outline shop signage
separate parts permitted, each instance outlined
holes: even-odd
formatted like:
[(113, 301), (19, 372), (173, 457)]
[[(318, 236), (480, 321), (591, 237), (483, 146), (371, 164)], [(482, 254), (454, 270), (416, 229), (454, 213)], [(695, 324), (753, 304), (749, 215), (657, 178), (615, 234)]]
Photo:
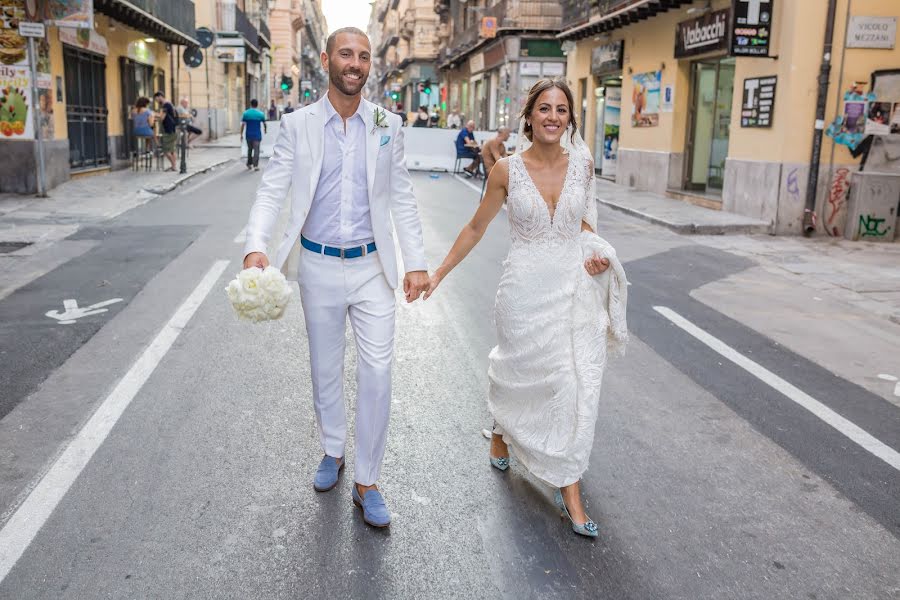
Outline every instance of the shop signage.
[(741, 116), (741, 128), (766, 128), (771, 127), (772, 116), (774, 105), (777, 76), (750, 78), (744, 80)]
[(676, 36), (674, 58), (682, 58), (722, 50), (728, 50), (728, 39), (729, 9), (709, 13), (700, 17), (679, 23), (676, 29)]
[(55, 0), (51, 2), (25, 2), (26, 12), (28, 12), (29, 20), (42, 21), (49, 25), (55, 25), (61, 28), (67, 27), (93, 30), (93, 0)]
[(735, 56), (768, 57), (770, 44), (774, 0), (737, 0), (734, 6), (731, 54)]
[(469, 64), (470, 72), (474, 74), (484, 70), (484, 54), (480, 52), (470, 57)]
[(218, 46), (214, 48), (214, 56), (221, 62), (232, 62), (241, 63), (246, 61), (246, 51), (244, 47), (232, 47), (228, 46), (222, 47)]
[(565, 74), (566, 63), (554, 62), (544, 62), (542, 68), (543, 70), (542, 75), (545, 77), (557, 77), (561, 76)]
[(75, 46), (92, 52), (106, 56), (109, 52), (107, 40), (102, 36), (93, 30), (64, 28), (59, 27), (59, 40), (63, 43), (71, 46)]
[(661, 71), (646, 72), (632, 75), (633, 82), (632, 99), (632, 127), (653, 127), (659, 124), (661, 77)]
[(594, 75), (605, 75), (621, 71), (623, 54), (623, 40), (618, 41), (596, 47), (592, 50), (591, 61), (591, 73)]
[(131, 41), (127, 47), (127, 56), (132, 59), (145, 64), (154, 65), (154, 55), (150, 47), (143, 39)]
[(540, 76), (541, 72), (541, 62), (524, 61), (519, 63), (520, 65), (520, 74), (524, 76)]
[(897, 23), (897, 17), (852, 16), (848, 25), (846, 47), (851, 48), (866, 48), (891, 49), (895, 47)]
[(0, 110), (0, 140), (34, 140), (33, 119), (31, 110), (33, 110), (31, 77), (29, 66), (10, 66), (0, 65)]

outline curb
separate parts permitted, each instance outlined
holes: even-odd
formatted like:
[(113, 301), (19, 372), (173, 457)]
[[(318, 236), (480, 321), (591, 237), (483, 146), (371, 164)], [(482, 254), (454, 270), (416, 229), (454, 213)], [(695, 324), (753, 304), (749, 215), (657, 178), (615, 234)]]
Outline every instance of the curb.
[(596, 198), (598, 202), (612, 209), (664, 227), (683, 235), (715, 235), (738, 234), (771, 234), (771, 226), (762, 224), (720, 224), (690, 223), (675, 223), (621, 204), (599, 198)]
[(213, 163), (206, 167), (192, 173), (188, 173), (177, 179), (174, 182), (141, 188), (141, 191), (160, 196), (172, 191), (187, 181), (199, 175), (204, 174), (218, 167), (235, 160), (235, 158), (227, 158)]

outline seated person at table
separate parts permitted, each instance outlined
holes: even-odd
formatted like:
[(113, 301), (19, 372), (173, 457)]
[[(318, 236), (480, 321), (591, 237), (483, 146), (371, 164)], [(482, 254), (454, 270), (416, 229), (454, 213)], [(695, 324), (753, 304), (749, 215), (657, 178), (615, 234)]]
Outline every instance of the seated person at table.
[(497, 131), (497, 135), (484, 143), (482, 150), (482, 158), (484, 165), (485, 176), (489, 175), (492, 168), (496, 162), (507, 155), (505, 143), (509, 138), (510, 134), (510, 129), (506, 127), (500, 127)]
[(480, 147), (474, 137), (475, 122), (471, 120), (466, 123), (466, 127), (460, 131), (456, 139), (456, 143), (457, 157), (468, 158), (472, 158), (472, 163), (463, 169), (469, 177), (474, 176), (478, 168), (480, 161)]

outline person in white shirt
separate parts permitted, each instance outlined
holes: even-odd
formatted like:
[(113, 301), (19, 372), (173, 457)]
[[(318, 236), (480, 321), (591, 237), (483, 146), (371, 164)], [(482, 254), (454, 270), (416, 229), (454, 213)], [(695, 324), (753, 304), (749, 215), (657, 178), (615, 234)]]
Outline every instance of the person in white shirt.
[(405, 271), (403, 286), (407, 303), (418, 299), (429, 284), (420, 222), (405, 158), (400, 117), (360, 97), (371, 66), (371, 47), (366, 34), (355, 28), (342, 28), (330, 34), (320, 60), (329, 77), (328, 93), (320, 100), (283, 117), (273, 153), (263, 175), (248, 221), (244, 268), (268, 266), (267, 245), (288, 189), (292, 189), (292, 217), (273, 265), (281, 267), (299, 236), (301, 248), (298, 278), (309, 343), (314, 405), (324, 456), (314, 477), (314, 489), (324, 492), (336, 487), (343, 466), (347, 431), (343, 384), (346, 321), (348, 317), (356, 335), (358, 392), (356, 416), (353, 502), (362, 508), (365, 522), (381, 528), (390, 524), (390, 513), (376, 484), (385, 450), (391, 394), (391, 375), (398, 268), (393, 235), (395, 228)]

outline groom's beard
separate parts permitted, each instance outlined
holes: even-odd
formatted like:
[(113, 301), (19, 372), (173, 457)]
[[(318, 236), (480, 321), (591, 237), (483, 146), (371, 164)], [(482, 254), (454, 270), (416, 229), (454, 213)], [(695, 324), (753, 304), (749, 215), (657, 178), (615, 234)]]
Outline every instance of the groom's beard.
[[(356, 70), (347, 70), (340, 73), (329, 72), (329, 80), (340, 92), (348, 96), (353, 96), (360, 93), (367, 80), (367, 76), (360, 71)], [(343, 77), (346, 74), (352, 74), (359, 75), (359, 80), (355, 82), (351, 82), (345, 81)]]

